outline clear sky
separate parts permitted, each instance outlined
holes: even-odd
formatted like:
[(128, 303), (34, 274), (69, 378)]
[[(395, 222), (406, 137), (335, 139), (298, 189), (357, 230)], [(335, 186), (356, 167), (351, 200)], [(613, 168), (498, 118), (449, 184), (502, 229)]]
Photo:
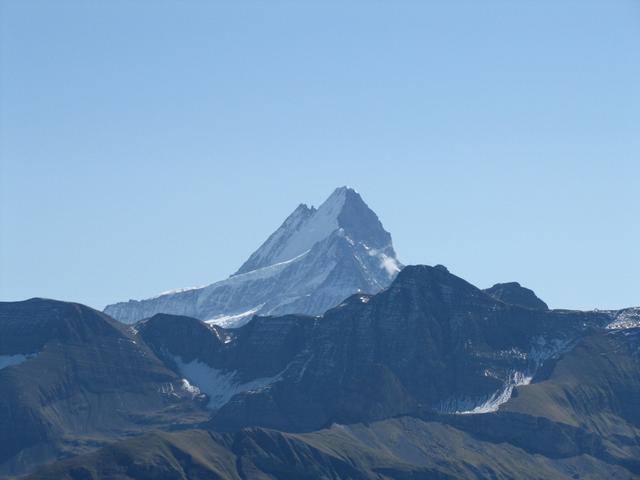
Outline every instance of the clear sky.
[(356, 187), (392, 234), (396, 249), (404, 264), (441, 264), (480, 287), (514, 279), (534, 289), (551, 307), (610, 308), (640, 304), (640, 4), (637, 0), (427, 1), (307, 2), (177, 1), (0, 1), (0, 300), (15, 300), (38, 296), (78, 301), (100, 308), (111, 302), (149, 296), (171, 288), (205, 284), (227, 277), (301, 202), (318, 205), (339, 184)]

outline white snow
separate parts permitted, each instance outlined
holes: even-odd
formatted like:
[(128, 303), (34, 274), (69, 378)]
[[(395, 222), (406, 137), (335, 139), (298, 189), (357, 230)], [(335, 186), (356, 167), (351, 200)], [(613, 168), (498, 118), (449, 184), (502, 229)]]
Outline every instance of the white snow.
[[(264, 305), (263, 303), (247, 311), (231, 315), (220, 315), (211, 319), (205, 320), (205, 323), (212, 325), (217, 325), (226, 328), (237, 328), (249, 322), (255, 313), (259, 311)], [(227, 337), (224, 339), (224, 343), (228, 343), (232, 340)]]
[[(291, 264), (302, 259), (309, 252), (306, 251), (291, 259), (248, 272), (232, 276), (228, 278), (203, 287), (194, 287), (177, 289), (162, 293), (140, 302), (148, 302), (156, 300), (160, 300), (171, 301), (179, 296), (174, 297), (174, 295), (190, 291), (197, 291), (196, 298), (196, 307), (200, 306), (207, 301), (210, 295), (220, 288), (231, 287), (237, 287), (243, 284), (247, 284), (254, 281), (267, 279), (275, 276)], [(231, 314), (241, 319), (243, 314), (250, 315), (258, 310), (251, 309), (237, 314)], [(151, 316), (157, 312), (152, 309), (144, 317)], [(206, 321), (217, 324), (218, 318), (213, 318)], [(194, 315), (190, 312), (180, 312), (179, 314)], [(113, 307), (125, 306), (127, 304), (115, 304)], [(107, 307), (106, 311), (110, 314), (114, 314), (114, 312), (109, 312)], [(244, 323), (233, 325), (238, 326)], [(264, 304), (257, 308), (261, 308)]]
[(505, 403), (511, 398), (514, 388), (520, 386), (529, 385), (533, 377), (518, 371), (513, 371), (510, 375), (502, 390), (498, 390), (485, 401), (482, 403), (469, 410), (454, 412), (457, 414), (480, 414), (494, 412), (498, 410), (500, 406)]
[(223, 282), (227, 282), (230, 280), (245, 279), (249, 278), (253, 280), (263, 278), (267, 278), (281, 271), (286, 266), (304, 257), (310, 250), (309, 249), (288, 260), (276, 263), (240, 274), (234, 275)]
[(344, 205), (346, 197), (346, 189), (337, 189), (298, 229), (290, 235), (282, 249), (270, 260), (273, 264), (294, 258), (302, 253), (311, 249), (315, 244), (324, 239), (339, 228), (338, 217)]
[(339, 229), (338, 217), (342, 210), (346, 199), (348, 188), (343, 187), (335, 190), (323, 204), (317, 209), (307, 207), (303, 205), (297, 209), (273, 235), (251, 256), (254, 265), (260, 265), (263, 269), (265, 265), (272, 266), (294, 259), (308, 251), (317, 243), (328, 237), (335, 231)]
[(175, 395), (175, 391), (172, 383), (164, 383), (162, 384), (161, 384), (158, 390), (158, 392), (162, 393), (162, 394)]
[[(439, 409), (442, 413), (455, 414), (480, 414), (494, 412), (511, 398), (514, 388), (530, 384), (537, 370), (546, 360), (557, 358), (571, 347), (573, 343), (570, 339), (554, 339), (548, 340), (540, 335), (532, 339), (531, 347), (527, 353), (517, 348), (497, 352), (497, 358), (511, 357), (527, 361), (528, 365), (525, 371), (511, 370), (503, 381), (503, 386), (488, 397), (483, 399), (473, 398), (459, 398), (446, 401), (441, 404)], [(504, 378), (504, 376), (486, 369), (483, 375), (495, 378)]]
[(187, 379), (183, 378), (182, 380), (181, 378), (181, 388), (185, 391), (189, 393), (194, 397), (200, 395), (201, 393), (200, 389), (196, 386), (190, 384), (190, 383)]
[[(347, 186), (335, 190), (329, 198), (317, 209), (301, 205), (288, 217), (283, 224), (248, 260), (238, 273), (202, 288), (191, 288), (174, 290), (146, 300), (123, 302), (107, 306), (104, 312), (125, 323), (131, 324), (161, 312), (198, 318), (208, 323), (230, 328), (238, 327), (245, 324), (256, 314), (268, 315), (296, 312), (316, 315), (360, 290), (374, 293), (385, 288), (402, 267), (395, 257), (391, 244), (374, 250), (367, 238), (356, 242), (341, 229), (338, 220), (351, 193)], [(368, 284), (364, 289), (352, 279), (326, 282), (336, 265), (336, 259), (341, 259), (342, 243), (325, 241), (335, 235), (343, 235), (350, 244), (354, 260), (353, 267), (359, 270)], [(317, 300), (307, 301), (304, 297), (317, 296)], [(326, 243), (326, 248), (319, 247)]]
[(160, 293), (155, 296), (149, 298), (149, 299), (153, 299), (168, 295), (172, 295), (186, 292), (194, 290), (198, 290), (203, 288), (207, 285), (201, 285), (203, 286), (186, 287), (169, 290)]
[(279, 380), (281, 374), (271, 377), (267, 377), (255, 379), (247, 382), (240, 382), (237, 378), (237, 373), (233, 371), (226, 372), (216, 369), (196, 360), (188, 363), (184, 363), (181, 358), (176, 356), (174, 359), (181, 373), (185, 378), (192, 389), (197, 388), (199, 392), (206, 394), (210, 398), (207, 407), (214, 410), (220, 408), (225, 404), (235, 395), (243, 392), (258, 391)]
[(30, 354), (26, 355), (20, 354), (13, 355), (0, 355), (0, 370), (8, 367), (18, 365), (35, 356), (35, 354)]
[(636, 328), (640, 327), (640, 307), (634, 307), (612, 312), (611, 313), (613, 320), (606, 326), (606, 329), (614, 330), (623, 329)]

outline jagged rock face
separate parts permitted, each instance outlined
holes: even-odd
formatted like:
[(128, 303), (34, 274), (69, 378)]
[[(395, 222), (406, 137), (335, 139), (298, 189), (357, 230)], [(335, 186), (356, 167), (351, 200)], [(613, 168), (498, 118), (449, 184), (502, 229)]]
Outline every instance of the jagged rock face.
[[(546, 417), (553, 421), (597, 431), (633, 437), (640, 428), (640, 328), (633, 327), (610, 331), (598, 332), (587, 337), (560, 359), (549, 374), (539, 382), (521, 390), (517, 396), (504, 407), (505, 411)], [(630, 436), (631, 427), (635, 427), (636, 432)], [(640, 444), (636, 444), (638, 449), (640, 455)]]
[[(224, 339), (220, 347), (200, 360), (215, 370), (233, 375), (238, 383), (270, 378), (256, 390), (237, 390), (228, 402), (217, 406), (212, 424), (218, 428), (235, 428), (252, 425), (291, 429), (314, 429), (333, 421), (346, 422), (369, 421), (421, 410), (449, 413), (493, 411), (508, 400), (515, 386), (529, 383), (546, 361), (552, 360), (575, 344), (578, 339), (607, 325), (611, 318), (608, 313), (536, 310), (500, 302), (441, 267), (405, 267), (389, 288), (375, 296), (356, 294), (320, 318), (292, 315), (275, 318), (257, 317), (247, 325), (235, 330), (201, 328), (200, 337), (216, 336)], [(184, 362), (193, 360), (191, 340), (181, 342), (182, 350), (174, 349), (159, 336), (152, 337), (144, 332), (158, 329), (158, 318), (146, 321), (141, 333), (156, 351), (181, 357)], [(162, 319), (169, 326), (171, 316)]]
[(355, 292), (375, 293), (388, 286), (402, 266), (397, 260), (390, 234), (386, 232), (375, 213), (369, 209), (358, 193), (351, 189), (344, 187), (336, 190), (318, 209), (301, 204), (246, 262), (229, 278), (206, 287), (169, 293), (147, 300), (125, 302), (107, 306), (104, 312), (125, 323), (132, 323), (159, 313), (189, 316), (227, 327), (237, 327), (247, 322), (254, 314), (277, 315), (292, 313), (319, 315)]
[(547, 304), (535, 295), (533, 291), (527, 288), (523, 287), (517, 282), (511, 282), (507, 283), (499, 283), (489, 288), (484, 290), (484, 292), (497, 299), (505, 303), (535, 309), (544, 310), (548, 310)]
[(165, 363), (174, 365), (177, 357), (182, 363), (201, 362), (219, 370), (236, 372), (238, 381), (275, 376), (289, 365), (292, 359), (305, 348), (314, 325), (317, 320), (312, 317), (295, 316), (271, 317), (255, 317), (253, 321), (240, 328), (228, 330), (215, 325), (208, 325), (193, 318), (159, 314), (137, 325), (139, 335)]
[(423, 411), (416, 413), (424, 419), (403, 417), (363, 424), (335, 424), (313, 432), (293, 434), (255, 428), (224, 434), (200, 431), (189, 431), (138, 438), (107, 447), (93, 455), (86, 455), (43, 468), (33, 479), (74, 478), (81, 472), (88, 478), (329, 478), (395, 479), (400, 478), (559, 478), (616, 478), (629, 480), (640, 477), (640, 408), (640, 328), (606, 332), (598, 331), (586, 337), (572, 350), (553, 363), (547, 379), (517, 389), (517, 395), (497, 412), (480, 415), (437, 415)]
[[(530, 385), (518, 387), (517, 394), (497, 412), (480, 415), (438, 415), (422, 410), (415, 414), (424, 418), (402, 417), (361, 424), (335, 424), (313, 432), (295, 434), (255, 428), (229, 433), (193, 430), (170, 433), (157, 433), (116, 443), (89, 455), (83, 455), (42, 468), (29, 479), (170, 478), (308, 478), (313, 479), (336, 478), (384, 479), (413, 478), (521, 478), (525, 479), (612, 478), (631, 480), (640, 476), (640, 446), (637, 440), (640, 433), (640, 328), (610, 331), (595, 331), (552, 364), (548, 377)], [(159, 331), (166, 326), (167, 318), (148, 326)]]
[(614, 478), (615, 465), (624, 467), (626, 472), (617, 472), (623, 478), (640, 478), (640, 472), (640, 343), (640, 328), (631, 328), (611, 331), (597, 331), (578, 342), (576, 346), (548, 366), (547, 371), (531, 384), (518, 387), (511, 400), (496, 412), (484, 415), (469, 415), (441, 417), (445, 422), (470, 433), (476, 438), (496, 443), (509, 443), (532, 454), (563, 458), (587, 455), (605, 461), (609, 466), (608, 478)]
[(162, 417), (161, 411), (178, 400), (177, 395), (170, 398), (161, 392), (180, 388), (180, 378), (159, 360), (144, 343), (138, 341), (128, 328), (101, 313), (84, 306), (47, 300), (35, 299), (29, 301), (0, 303), (0, 358), (21, 358), (9, 365), (0, 365), (0, 475), (19, 472), (35, 463), (54, 458), (64, 452), (75, 452), (95, 446), (101, 439), (166, 421), (179, 422), (174, 416)]
[[(111, 440), (152, 429), (175, 429), (187, 426), (210, 429), (215, 458), (230, 457), (230, 470), (219, 470), (215, 461), (199, 472), (205, 478), (234, 476), (295, 474), (308, 464), (320, 478), (341, 474), (356, 478), (379, 472), (368, 460), (386, 452), (413, 452), (437, 431), (447, 452), (469, 441), (488, 455), (500, 455), (519, 464), (533, 454), (546, 455), (555, 473), (608, 471), (639, 474), (638, 454), (640, 383), (640, 337), (636, 329), (627, 327), (638, 311), (590, 312), (536, 310), (499, 301), (441, 267), (407, 266), (387, 289), (375, 295), (355, 294), (320, 317), (297, 315), (257, 317), (240, 328), (227, 329), (192, 318), (161, 314), (128, 327), (84, 306), (39, 300), (0, 305), (0, 475), (25, 471), (56, 456), (81, 453)], [(112, 465), (137, 478), (162, 474), (174, 479), (174, 467), (191, 472), (193, 445), (165, 445), (133, 466), (123, 448)], [(394, 461), (385, 465), (391, 478), (451, 473), (450, 469), (423, 459), (403, 469)], [(332, 425), (382, 421), (373, 432), (354, 426), (342, 444), (337, 439), (343, 427), (326, 428), (318, 437), (266, 432), (253, 427), (268, 427), (291, 431), (315, 431)], [(490, 463), (475, 457), (461, 475), (520, 477), (503, 462)], [(389, 418), (402, 415), (418, 416), (434, 425), (404, 424), (402, 436), (412, 438), (397, 451), (398, 430), (386, 436)], [(334, 441), (363, 460), (355, 466), (342, 458), (322, 456)], [(101, 478), (91, 459), (86, 470), (58, 470), (58, 474)], [(572, 458), (570, 470), (554, 464), (556, 458)], [(307, 459), (292, 470), (285, 470), (292, 457)], [(495, 450), (490, 445), (507, 442), (506, 450)], [(365, 450), (375, 438), (380, 450)], [(432, 430), (448, 423), (455, 431)], [(422, 438), (412, 436), (417, 429), (425, 432)], [(319, 443), (324, 446), (310, 454), (310, 448)], [(237, 431), (251, 426), (250, 434)]]

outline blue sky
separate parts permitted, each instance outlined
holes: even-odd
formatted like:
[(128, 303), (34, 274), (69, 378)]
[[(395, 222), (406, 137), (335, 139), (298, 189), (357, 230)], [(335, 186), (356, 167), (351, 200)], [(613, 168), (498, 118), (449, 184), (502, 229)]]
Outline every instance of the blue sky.
[(360, 192), (391, 233), (403, 263), (441, 264), (480, 287), (514, 279), (532, 288), (553, 307), (610, 308), (640, 304), (640, 2), (634, 0), (366, 2), (60, 1), (5, 0), (0, 8), (0, 300), (14, 300), (40, 296), (77, 301), (100, 308), (113, 301), (145, 297), (172, 288), (206, 284), (230, 275), (300, 202), (318, 205), (336, 186), (349, 184)]

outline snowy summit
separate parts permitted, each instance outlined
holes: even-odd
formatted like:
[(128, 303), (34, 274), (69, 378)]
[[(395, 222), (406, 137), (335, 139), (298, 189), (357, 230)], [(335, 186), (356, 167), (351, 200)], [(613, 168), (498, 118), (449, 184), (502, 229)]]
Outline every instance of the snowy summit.
[(264, 315), (294, 313), (319, 315), (354, 293), (375, 293), (388, 286), (402, 267), (396, 256), (390, 235), (383, 227), (377, 216), (366, 204), (356, 191), (348, 187), (339, 187), (317, 209), (303, 204), (299, 205), (283, 223), (248, 259), (237, 271), (227, 279), (199, 288), (178, 290), (140, 301), (132, 300), (107, 306), (104, 312), (125, 323), (132, 323), (159, 313), (186, 315), (227, 327), (237, 327), (247, 322), (256, 314)]

